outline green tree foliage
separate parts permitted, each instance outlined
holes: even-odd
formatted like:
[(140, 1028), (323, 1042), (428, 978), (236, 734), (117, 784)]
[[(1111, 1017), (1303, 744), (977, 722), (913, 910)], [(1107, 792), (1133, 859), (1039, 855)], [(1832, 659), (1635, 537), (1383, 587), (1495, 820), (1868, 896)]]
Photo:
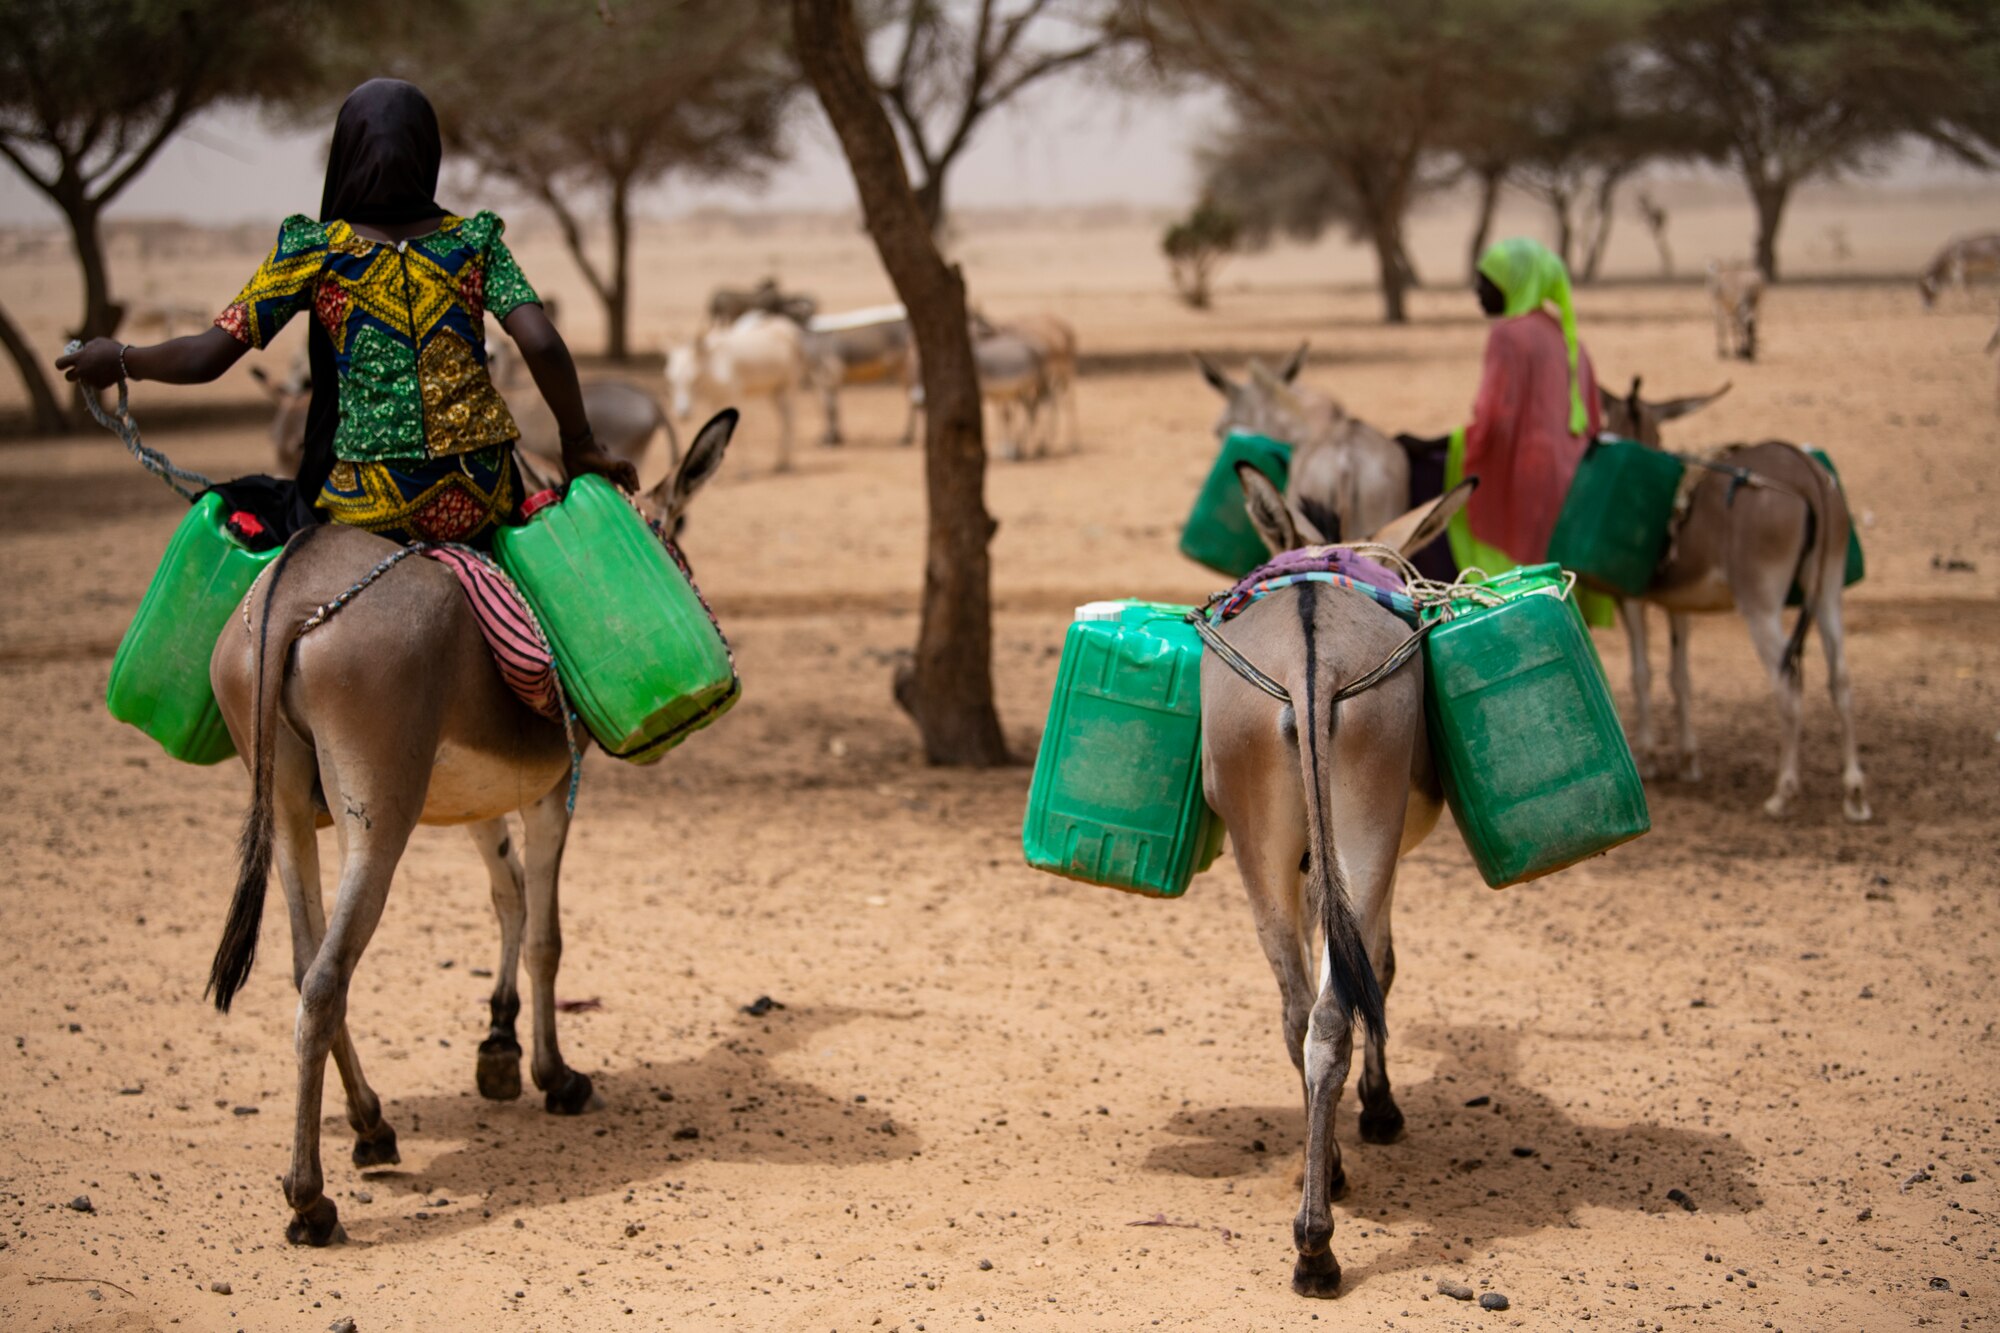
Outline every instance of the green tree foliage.
[(1741, 175), (1756, 211), (1755, 262), (1768, 280), (1777, 278), (1776, 245), (1785, 207), (1800, 182), (1864, 167), (1872, 155), (1907, 137), (1921, 138), (1959, 161), (1992, 168), (2000, 142), (2000, 7), (1991, 0), (1668, 0), (1647, 33), (1649, 52), (1658, 65), (1665, 105), (1709, 158)]
[[(575, 0), (462, 0), (454, 5), (432, 3), (412, 12), (407, 30), (361, 34), (352, 72), (391, 70), (422, 86), (436, 107), (449, 150), (550, 208), (581, 271), (605, 309), (608, 356), (623, 360), (630, 351), (632, 195), (645, 186), (679, 174), (701, 179), (758, 178), (785, 155), (783, 124), (799, 84), (780, 7), (765, 0), (608, 0), (595, 6)], [(593, 210), (605, 219), (605, 259), (594, 258), (589, 230)]]
[[(62, 212), (69, 229), (83, 280), (84, 299), (75, 333), (84, 338), (114, 334), (123, 312), (112, 298), (101, 236), (103, 210), (148, 167), (161, 147), (197, 113), (218, 103), (264, 96), (314, 76), (314, 39), (332, 6), (299, 0), (0, 0), (0, 156)], [(39, 367), (22, 365), (22, 375), (40, 381)], [(359, 0), (350, 13), (365, 20), (368, 4)], [(30, 385), (39, 405), (55, 400)], [(61, 423), (41, 419), (37, 425), (52, 430)]]
[(1234, 213), (1205, 198), (1197, 203), (1187, 217), (1169, 224), (1162, 238), (1162, 250), (1168, 261), (1171, 278), (1179, 296), (1191, 309), (1206, 310), (1211, 304), (1211, 282), (1215, 266), (1237, 250), (1242, 226)]

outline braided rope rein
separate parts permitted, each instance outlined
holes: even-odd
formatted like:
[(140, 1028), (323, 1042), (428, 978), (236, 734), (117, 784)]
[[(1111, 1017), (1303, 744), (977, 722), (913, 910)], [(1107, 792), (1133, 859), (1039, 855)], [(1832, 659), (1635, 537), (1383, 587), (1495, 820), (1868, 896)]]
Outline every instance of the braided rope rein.
[[(190, 502), (212, 485), (211, 479), (199, 473), (177, 466), (163, 453), (144, 444), (129, 406), (129, 383), (122, 377), (118, 383), (116, 412), (107, 412), (102, 403), (100, 391), (86, 383), (78, 382), (81, 395), (87, 409), (97, 422), (119, 437), (133, 457), (148, 471), (159, 477), (178, 494)], [(80, 340), (72, 340), (65, 346), (65, 355), (75, 354), (84, 346)], [(193, 485), (197, 489), (189, 489), (183, 482)]]

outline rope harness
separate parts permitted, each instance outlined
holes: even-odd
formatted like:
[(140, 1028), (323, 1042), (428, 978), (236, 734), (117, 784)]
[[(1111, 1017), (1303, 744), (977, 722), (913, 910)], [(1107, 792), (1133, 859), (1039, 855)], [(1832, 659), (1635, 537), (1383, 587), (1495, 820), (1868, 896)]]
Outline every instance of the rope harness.
[[(129, 408), (129, 382), (120, 378), (116, 411), (108, 414), (102, 404), (100, 391), (79, 380), (79, 388), (86, 407), (97, 422), (118, 436), (133, 456), (148, 471), (159, 477), (179, 495), (191, 502), (212, 484), (208, 477), (176, 465), (163, 453), (144, 444)], [(84, 344), (79, 340), (71, 340), (65, 347), (65, 356), (79, 352)], [(193, 484), (197, 489), (189, 489), (183, 482)]]
[[(1383, 683), (1415, 657), (1431, 630), (1465, 612), (1453, 610), (1454, 603), (1471, 602), (1483, 608), (1502, 604), (1506, 599), (1485, 586), (1486, 572), (1472, 567), (1451, 583), (1424, 578), (1399, 551), (1376, 543), (1340, 543), (1321, 550), (1346, 551), (1387, 565), (1402, 578), (1411, 610), (1406, 618), (1415, 617), (1420, 623), (1380, 663), (1334, 692), (1334, 703), (1354, 697)], [(1295, 706), (1288, 689), (1228, 642), (1222, 634), (1216, 608), (1227, 600), (1237, 602), (1236, 611), (1244, 604), (1233, 589), (1212, 596), (1202, 608), (1189, 611), (1185, 618), (1208, 648), (1245, 681), (1286, 706)], [(1252, 591), (1247, 600), (1258, 600), (1272, 592), (1304, 582), (1319, 582), (1351, 587), (1354, 580), (1332, 573), (1306, 572), (1273, 579)]]

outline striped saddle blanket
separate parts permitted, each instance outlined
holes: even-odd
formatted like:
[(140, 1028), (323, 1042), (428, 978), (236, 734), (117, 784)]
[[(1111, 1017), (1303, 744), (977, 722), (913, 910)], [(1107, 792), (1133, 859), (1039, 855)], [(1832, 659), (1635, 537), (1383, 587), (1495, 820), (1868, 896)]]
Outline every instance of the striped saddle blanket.
[(1400, 575), (1378, 562), (1341, 547), (1310, 547), (1285, 553), (1252, 571), (1229, 590), (1212, 598), (1205, 610), (1211, 624), (1221, 624), (1234, 617), (1253, 602), (1281, 588), (1305, 581), (1329, 583), (1363, 593), (1414, 625), (1416, 619), (1415, 606)]
[(530, 708), (552, 720), (561, 721), (560, 695), (552, 655), (533, 615), (510, 580), (491, 561), (464, 547), (432, 545), (419, 548), (421, 553), (449, 567), (458, 578), (503, 679), (516, 696)]

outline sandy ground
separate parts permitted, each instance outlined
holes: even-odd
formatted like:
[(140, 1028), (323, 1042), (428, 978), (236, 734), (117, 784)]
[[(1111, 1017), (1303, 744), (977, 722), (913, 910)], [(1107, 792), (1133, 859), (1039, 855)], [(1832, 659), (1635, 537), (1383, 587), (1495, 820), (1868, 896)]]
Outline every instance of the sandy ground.
[[(1775, 290), (1758, 365), (1720, 367), (1697, 288), (1631, 284), (1583, 295), (1584, 334), (1609, 382), (1642, 372), (1658, 394), (1736, 387), (1674, 439), (1689, 446), (1777, 434), (1829, 447), (1862, 514), (1871, 576), (1849, 594), (1850, 644), (1875, 823), (1842, 822), (1831, 711), (1810, 661), (1804, 802), (1788, 823), (1763, 818), (1777, 735), (1767, 691), (1738, 622), (1704, 621), (1694, 643), (1706, 780), (1653, 787), (1654, 834), (1550, 880), (1488, 892), (1448, 824), (1403, 867), (1391, 1067), (1410, 1132), (1384, 1149), (1340, 1129), (1353, 1190), (1336, 1214), (1346, 1293), (1329, 1305), (1287, 1290), (1301, 1122), (1271, 985), (1227, 856), (1178, 903), (1151, 902), (1035, 874), (1017, 850), (1028, 771), (931, 771), (887, 693), (890, 661), (912, 641), (921, 526), (918, 458), (890, 443), (900, 409), (886, 390), (853, 396), (854, 445), (773, 477), (771, 422), (757, 413), (695, 516), (688, 549), (740, 653), (744, 704), (657, 769), (590, 763), (567, 860), (563, 997), (602, 1004), (560, 1019), (566, 1055), (605, 1093), (604, 1111), (575, 1121), (477, 1099), (471, 1076), (497, 942), (477, 857), (454, 830), (419, 832), (357, 982), (350, 1022), (403, 1149), (399, 1169), (356, 1173), (338, 1103), (328, 1102), (327, 1174), (350, 1240), (310, 1253), (282, 1241), (293, 1074), (283, 918), (273, 899), (258, 973), (227, 1019), (201, 1003), (246, 786), (240, 767), (184, 768), (102, 710), (107, 666), (179, 503), (101, 435), (0, 448), (0, 747), (0, 980), (13, 1049), (0, 1054), (0, 1327), (134, 1333), (230, 1329), (663, 1328), (803, 1329), (1433, 1327), (1863, 1330), (2000, 1324), (2000, 996), (1999, 543), (1992, 461), (2000, 444), (1982, 305), (1922, 316), (1906, 283), (1824, 283)], [(1310, 380), (1389, 429), (1444, 430), (1470, 400), (1483, 327), (1462, 294), (1424, 293), (1410, 328), (1381, 329), (1367, 291), (1307, 274), (1309, 251), (1250, 264), (1208, 318), (1176, 309), (1128, 232), (967, 237), (968, 268), (999, 311), (1049, 305), (1077, 321), (1098, 368), (1082, 385), (1083, 452), (993, 471), (999, 706), (1016, 750), (1032, 754), (1070, 607), (1101, 596), (1201, 597), (1218, 582), (1174, 553), (1178, 524), (1209, 459), (1214, 398), (1178, 356), (1189, 345), (1274, 352), (1311, 337)], [(186, 465), (226, 475), (262, 465), (262, 431), (241, 410), (207, 425), (181, 408), (244, 401), (237, 377), (205, 395), (141, 387), (150, 438)], [(706, 240), (747, 278), (774, 251), (844, 300), (881, 296), (850, 235)], [(69, 302), (60, 267), (7, 266), (4, 298), (49, 337)], [(1858, 235), (1887, 268), (1957, 224), (1918, 209)], [(240, 282), (240, 254), (181, 270), (175, 295), (213, 304)], [(1506, 1293), (1512, 1309), (1494, 1314), (1437, 1295), (1439, 1278)], [(653, 318), (665, 329), (692, 309), (694, 277), (675, 277)], [(1599, 638), (1627, 709), (1623, 636)]]

